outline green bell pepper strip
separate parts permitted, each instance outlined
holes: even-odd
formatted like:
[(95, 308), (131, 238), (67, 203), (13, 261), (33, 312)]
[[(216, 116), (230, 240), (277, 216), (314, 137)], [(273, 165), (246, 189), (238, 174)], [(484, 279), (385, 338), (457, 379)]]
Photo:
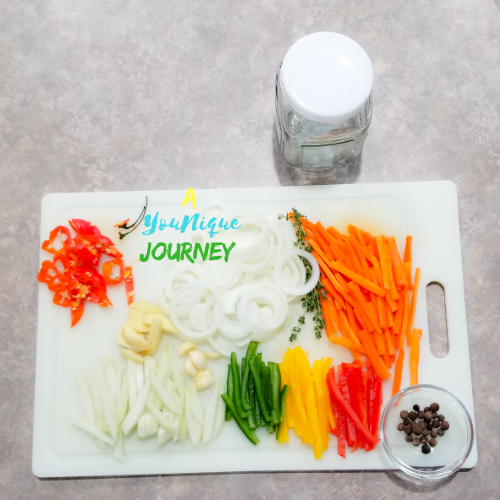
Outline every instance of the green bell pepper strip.
[(279, 440), (279, 437), (281, 433), (281, 430), (286, 418), (286, 401), (290, 391), (291, 390), (289, 386), (285, 384), (282, 389), (280, 395), (280, 422), (277, 428), (276, 439)]
[(246, 362), (244, 369), (242, 363), (242, 372), (241, 391), (241, 395), (242, 403), (244, 410), (251, 411), (251, 405), (248, 394), (248, 389), (250, 369), (248, 365), (248, 361), (251, 356), (256, 354), (256, 351), (259, 343), (255, 341), (251, 341), (247, 349), (246, 356)]
[(271, 394), (272, 406), (272, 423), (276, 425), (280, 423), (280, 402), (281, 380), (281, 376), (278, 363), (269, 363), (270, 365)]
[(248, 425), (244, 419), (240, 416), (238, 412), (235, 404), (227, 394), (222, 394), (221, 396), (225, 403), (227, 408), (228, 408), (234, 417), (237, 424), (248, 439), (256, 446), (259, 442), (258, 438), (252, 429), (250, 429)]
[(237, 359), (236, 353), (232, 352), (231, 355), (231, 367), (233, 382), (233, 395), (232, 399), (239, 415), (242, 419), (246, 419), (248, 417), (248, 413), (243, 408), (241, 402), (240, 379), (240, 368), (238, 364)]
[(263, 417), (266, 422), (270, 422), (271, 420), (266, 401), (263, 384), (263, 378), (259, 372), (260, 365), (259, 361), (257, 357), (252, 357), (249, 363), (252, 376), (254, 381), (256, 393), (257, 394), (260, 410)]
[[(227, 386), (227, 393), (228, 395), (232, 400), (233, 396), (233, 383), (231, 366), (229, 363), (228, 367)], [(225, 416), (225, 421), (229, 421), (232, 419), (232, 415), (227, 406), (226, 405)]]

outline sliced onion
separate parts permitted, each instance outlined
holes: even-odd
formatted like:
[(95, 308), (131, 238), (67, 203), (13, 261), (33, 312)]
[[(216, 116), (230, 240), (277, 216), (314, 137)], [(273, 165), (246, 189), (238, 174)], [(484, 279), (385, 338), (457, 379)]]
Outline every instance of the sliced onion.
[(218, 261), (209, 263), (204, 268), (204, 279), (219, 288), (226, 289), (233, 287), (241, 277), (242, 273), (242, 266), (240, 261), (236, 259), (229, 259), (228, 262)]
[(231, 356), (230, 352), (221, 347), (219, 343), (217, 341), (213, 336), (214, 335), (208, 335), (207, 339), (209, 343), (215, 351), (219, 353), (223, 356), (229, 358)]
[[(320, 276), (319, 266), (316, 260), (312, 255), (312, 254), (304, 250), (296, 249), (286, 253), (279, 258), (274, 268), (274, 277), (277, 284), (282, 290), (291, 295), (305, 295), (315, 288)], [(304, 258), (310, 263), (312, 271), (311, 276), (306, 283), (297, 287), (290, 287), (285, 285), (282, 278), (283, 268), (286, 261), (294, 256), (298, 256)]]
[[(248, 262), (244, 261), (242, 264), (242, 268), (244, 272), (257, 272), (267, 267), (271, 267), (282, 251), (284, 243), (282, 234), (273, 226), (269, 225), (266, 240), (266, 245), (262, 245), (264, 256), (260, 261), (255, 262), (255, 260)], [(260, 259), (259, 255), (258, 259)]]
[[(223, 318), (223, 308), (221, 300), (215, 288), (207, 284), (199, 282), (184, 284), (177, 292), (171, 303), (171, 318), (174, 324), (182, 335), (191, 339), (203, 339), (215, 332)], [(184, 292), (196, 288), (202, 291), (201, 296), (203, 296), (208, 289), (215, 297), (214, 310), (215, 311), (216, 304), (219, 304), (219, 313), (215, 315), (209, 327), (201, 331), (190, 329), (183, 325), (179, 320), (177, 312), (177, 303)]]
[(244, 328), (239, 322), (231, 320), (228, 316), (225, 316), (219, 326), (219, 330), (222, 336), (229, 340), (234, 341), (239, 341), (249, 336), (251, 332), (250, 330)]
[(232, 252), (232, 257), (237, 258), (241, 258), (250, 255), (260, 248), (264, 243), (266, 238), (268, 225), (264, 217), (259, 212), (249, 211), (243, 214), (242, 214), (237, 217), (239, 223), (241, 227), (248, 226), (257, 226), (261, 228), (260, 232), (252, 242), (245, 245), (244, 242), (237, 243)]

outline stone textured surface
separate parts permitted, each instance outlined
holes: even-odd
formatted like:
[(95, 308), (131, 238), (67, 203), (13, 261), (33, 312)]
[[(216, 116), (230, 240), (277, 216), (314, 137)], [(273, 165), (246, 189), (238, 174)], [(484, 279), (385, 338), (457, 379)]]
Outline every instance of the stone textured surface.
[[(323, 498), (327, 495), (356, 499), (430, 497), (439, 492), (440, 498), (500, 498), (500, 481), (496, 461), (500, 444), (497, 430), (500, 339), (498, 332), (500, 213), (500, 1), (488, 0), (401, 1), (397, 0), (257, 0), (252, 2), (145, 0), (33, 0), (28, 2), (0, 1), (0, 294), (0, 378), (0, 495), (2, 499), (185, 498)], [(374, 182), (451, 179), (458, 185), (463, 260), (479, 452), (478, 466), (434, 486), (423, 486), (394, 473), (253, 474), (170, 477), (60, 480), (39, 480), (31, 474), (32, 415), (34, 382), (37, 285), (33, 278), (37, 272), (40, 200), (48, 192), (285, 185), (291, 182), (273, 147), (273, 85), (276, 66), (288, 47), (299, 37), (318, 30), (334, 30), (353, 37), (369, 52), (375, 67), (374, 118), (361, 161), (347, 181)]]

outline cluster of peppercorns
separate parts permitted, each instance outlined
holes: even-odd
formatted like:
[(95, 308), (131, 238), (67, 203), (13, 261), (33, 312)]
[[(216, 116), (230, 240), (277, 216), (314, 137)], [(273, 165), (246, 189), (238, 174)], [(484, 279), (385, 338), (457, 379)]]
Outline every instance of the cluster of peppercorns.
[(401, 410), (400, 416), (403, 421), (397, 425), (397, 429), (406, 433), (405, 439), (408, 443), (412, 443), (416, 447), (422, 445), (421, 449), (424, 454), (429, 454), (432, 448), (438, 445), (437, 436), (443, 436), (449, 428), (449, 423), (445, 420), (445, 416), (437, 413), (439, 410), (439, 404), (433, 403), (421, 410), (419, 405), (415, 404), (412, 411)]

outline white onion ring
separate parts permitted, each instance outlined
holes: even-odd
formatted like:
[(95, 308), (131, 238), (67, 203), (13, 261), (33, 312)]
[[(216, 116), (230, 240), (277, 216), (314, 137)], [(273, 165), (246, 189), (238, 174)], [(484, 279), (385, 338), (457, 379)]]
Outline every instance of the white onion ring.
[[(222, 301), (214, 287), (205, 283), (197, 282), (193, 282), (182, 286), (171, 302), (171, 311), (170, 316), (174, 324), (183, 335), (192, 339), (202, 339), (207, 337), (212, 334), (218, 329), (219, 325), (223, 318)], [(219, 318), (214, 317), (211, 325), (202, 331), (190, 330), (180, 323), (176, 309), (180, 298), (183, 292), (195, 287), (199, 287), (203, 289), (202, 297), (208, 289), (212, 293), (219, 305), (220, 309)]]
[[(305, 295), (315, 288), (320, 276), (319, 266), (316, 260), (312, 255), (312, 254), (304, 250), (296, 249), (286, 253), (279, 258), (274, 268), (274, 278), (276, 283), (282, 290), (290, 295)], [(285, 262), (294, 256), (302, 257), (310, 263), (312, 272), (308, 281), (303, 285), (296, 287), (291, 287), (287, 286), (283, 283), (282, 276), (283, 269)]]
[[(284, 240), (282, 234), (276, 228), (269, 224), (268, 228), (270, 230), (266, 239), (267, 243), (267, 246), (262, 246), (265, 250), (265, 254), (263, 259), (260, 262), (254, 263), (255, 261), (242, 263), (242, 267), (243, 271), (248, 273), (253, 272), (253, 273), (261, 270), (267, 267), (271, 267), (281, 252), (284, 244)], [(273, 232), (276, 243), (273, 247)]]
[(227, 351), (222, 348), (218, 342), (214, 339), (213, 335), (208, 335), (207, 339), (209, 343), (215, 351), (219, 353), (223, 356), (229, 358), (231, 353)]

